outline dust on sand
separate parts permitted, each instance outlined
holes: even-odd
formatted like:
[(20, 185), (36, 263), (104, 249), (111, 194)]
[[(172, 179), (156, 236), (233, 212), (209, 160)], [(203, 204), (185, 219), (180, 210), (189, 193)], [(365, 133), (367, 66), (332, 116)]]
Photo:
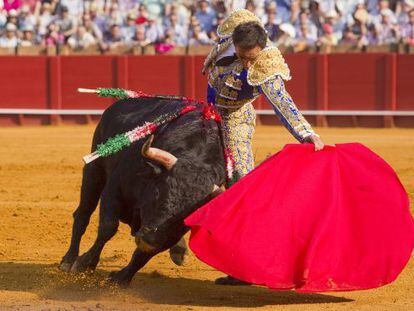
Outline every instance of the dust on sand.
[[(72, 275), (58, 271), (57, 264), (68, 247), (72, 222), (71, 214), (77, 206), (81, 181), (82, 156), (89, 153), (93, 127), (75, 126), (68, 127), (4, 128), (0, 130), (0, 310), (183, 310), (256, 308), (266, 310), (414, 310), (414, 259), (410, 262), (398, 279), (392, 284), (379, 289), (355, 292), (319, 294), (299, 294), (290, 291), (278, 292), (259, 287), (222, 287), (214, 285), (213, 280), (222, 274), (200, 262), (191, 253), (184, 267), (176, 267), (164, 253), (154, 258), (136, 276), (127, 290), (110, 287), (104, 283), (108, 272), (124, 267), (135, 247), (127, 226), (121, 225), (118, 234), (107, 244), (96, 272), (91, 275)], [(326, 143), (349, 142), (357, 141), (362, 142), (386, 159), (396, 170), (408, 192), (412, 203), (414, 195), (414, 129), (331, 129), (318, 130)], [(284, 143), (295, 142), (282, 127), (257, 127), (254, 149), (257, 163), (283, 147)], [(82, 244), (82, 253), (92, 244), (96, 235), (97, 217), (95, 212)]]

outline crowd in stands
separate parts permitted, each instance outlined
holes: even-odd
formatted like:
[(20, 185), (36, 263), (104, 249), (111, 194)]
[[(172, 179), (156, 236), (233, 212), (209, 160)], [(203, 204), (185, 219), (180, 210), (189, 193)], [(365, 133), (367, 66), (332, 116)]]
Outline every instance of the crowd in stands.
[(324, 45), (333, 46), (340, 44), (347, 44), (359, 47), (364, 46), (402, 43), (414, 46), (414, 0), (246, 0), (231, 0), (227, 1), (213, 0), (88, 0), (0, 0), (0, 47), (14, 48), (18, 46), (31, 46), (36, 45), (53, 46), (68, 45), (74, 50), (96, 45), (103, 51), (111, 50), (119, 46), (140, 46), (155, 45), (159, 52), (167, 51), (176, 46), (212, 45), (217, 39), (216, 30), (228, 14), (236, 9), (245, 8), (253, 12), (261, 18), (271, 40), (279, 45), (300, 47)]

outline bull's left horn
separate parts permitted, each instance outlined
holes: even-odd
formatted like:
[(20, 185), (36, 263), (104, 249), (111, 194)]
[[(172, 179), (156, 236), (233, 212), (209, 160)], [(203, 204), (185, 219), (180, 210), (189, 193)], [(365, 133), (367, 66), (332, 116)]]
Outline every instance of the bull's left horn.
[(152, 147), (151, 146), (152, 143), (155, 135), (151, 135), (147, 141), (144, 144), (141, 150), (141, 154), (145, 157), (153, 160), (159, 163), (164, 166), (167, 170), (171, 170), (176, 163), (177, 162), (177, 158), (175, 156), (168, 152), (164, 150)]

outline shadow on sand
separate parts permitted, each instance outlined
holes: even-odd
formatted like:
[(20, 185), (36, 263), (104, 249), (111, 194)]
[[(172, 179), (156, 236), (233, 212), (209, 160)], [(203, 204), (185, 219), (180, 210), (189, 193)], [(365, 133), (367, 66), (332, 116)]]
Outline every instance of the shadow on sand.
[(99, 269), (92, 274), (85, 274), (75, 275), (58, 271), (57, 265), (43, 264), (0, 262), (0, 290), (19, 291), (34, 293), (43, 299), (49, 299), (61, 301), (76, 301), (97, 300), (126, 301), (130, 303), (146, 301), (150, 303), (187, 306), (222, 307), (258, 307), (270, 305), (316, 304), (323, 303), (340, 303), (353, 301), (348, 299), (331, 295), (319, 294), (301, 294), (291, 291), (271, 291), (265, 288), (253, 286), (224, 287), (215, 285), (213, 281), (184, 278), (180, 277), (175, 278), (164, 276), (156, 272), (150, 273), (138, 273), (135, 277), (129, 288), (125, 289), (116, 288), (107, 284), (106, 279), (108, 272)]

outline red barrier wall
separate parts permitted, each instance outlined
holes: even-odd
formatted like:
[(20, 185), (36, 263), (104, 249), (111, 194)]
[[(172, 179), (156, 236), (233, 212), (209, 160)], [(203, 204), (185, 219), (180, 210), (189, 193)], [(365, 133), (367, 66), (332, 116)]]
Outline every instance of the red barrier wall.
[[(0, 90), (2, 97), (0, 108), (104, 109), (112, 101), (108, 99), (103, 99), (90, 95), (77, 93), (77, 87), (93, 88), (98, 87), (120, 87), (152, 93), (185, 95), (199, 99), (204, 99), (206, 87), (206, 77), (201, 74), (204, 56), (57, 56), (53, 57), (33, 56), (1, 56), (0, 61)], [(380, 54), (294, 54), (285, 56), (292, 73), (292, 80), (286, 83), (288, 89), (299, 108), (303, 110), (414, 110), (414, 97), (412, 93), (414, 77), (414, 55)], [(260, 102), (255, 105), (263, 109), (271, 109), (266, 103)]]
[(0, 107), (15, 108), (33, 108), (44, 109), (48, 108), (49, 102), (49, 89), (48, 58), (44, 57), (28, 57), (4, 56), (0, 58), (0, 90), (2, 97)]

